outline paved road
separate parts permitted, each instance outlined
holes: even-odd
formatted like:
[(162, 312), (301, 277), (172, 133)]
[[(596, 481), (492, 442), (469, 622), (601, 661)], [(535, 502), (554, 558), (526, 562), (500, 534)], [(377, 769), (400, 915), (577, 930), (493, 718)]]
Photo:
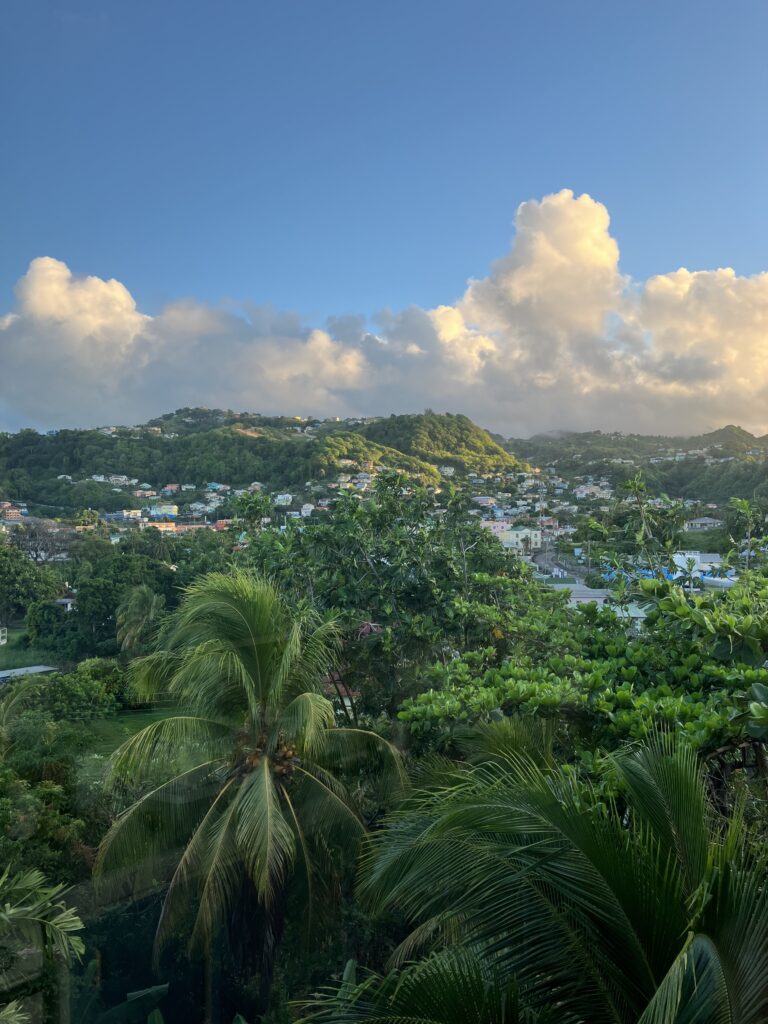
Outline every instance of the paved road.
[(550, 549), (548, 550), (544, 550), (537, 552), (533, 555), (533, 560), (542, 572), (551, 573), (553, 568), (559, 568), (578, 582), (583, 582), (587, 574), (587, 570), (582, 566), (575, 567), (571, 565), (567, 565), (560, 560), (554, 550)]

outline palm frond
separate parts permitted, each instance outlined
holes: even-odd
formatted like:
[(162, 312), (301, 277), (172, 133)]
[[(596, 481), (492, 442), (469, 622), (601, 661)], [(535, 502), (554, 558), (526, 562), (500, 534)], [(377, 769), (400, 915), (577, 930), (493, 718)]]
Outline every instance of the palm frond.
[(328, 770), (347, 774), (359, 772), (363, 769), (374, 774), (377, 782), (391, 791), (403, 790), (407, 787), (408, 779), (403, 757), (396, 747), (384, 738), (368, 730), (344, 727), (326, 730), (321, 737), (314, 754), (314, 760)]
[(694, 892), (700, 883), (706, 869), (711, 829), (712, 811), (708, 801), (701, 768), (694, 750), (689, 744), (676, 740), (672, 734), (659, 733), (651, 738), (638, 749), (615, 756), (614, 760), (629, 791), (633, 815), (647, 824), (663, 847), (674, 850), (684, 878), (688, 894)]
[(33, 869), (12, 874), (7, 867), (0, 875), (0, 936), (6, 940), (22, 935), (35, 945), (41, 944), (50, 948), (67, 962), (80, 957), (84, 951), (84, 944), (77, 933), (82, 930), (83, 925), (75, 910), (66, 904), (65, 899), (69, 891), (63, 884), (49, 885), (41, 872)]
[(253, 883), (260, 901), (268, 906), (286, 879), (295, 858), (295, 836), (283, 813), (272, 772), (272, 765), (268, 756), (263, 756), (258, 766), (241, 786), (235, 805), (236, 816), (235, 839), (237, 852)]
[[(385, 977), (372, 974), (359, 983), (349, 966), (339, 990), (327, 994), (301, 1021), (331, 1024), (455, 1024), (541, 1024), (554, 1019), (547, 1010), (526, 1007), (514, 982), (501, 977), (468, 951), (457, 949), (434, 955), (422, 962), (391, 973)], [(569, 1019), (566, 1015), (556, 1019), (563, 1024)]]
[(100, 846), (94, 869), (98, 889), (105, 897), (118, 892), (130, 881), (134, 890), (154, 881), (162, 858), (179, 850), (187, 841), (221, 786), (219, 774), (221, 761), (205, 761), (177, 775), (143, 795), (115, 820)]
[(120, 782), (129, 781), (135, 784), (169, 771), (173, 771), (175, 766), (183, 767), (183, 759), (191, 757), (199, 763), (223, 758), (230, 751), (232, 744), (232, 731), (226, 724), (192, 715), (175, 715), (152, 723), (132, 736), (115, 751), (110, 760), (105, 781), (108, 787)]
[[(239, 779), (231, 778), (222, 787), (192, 834), (180, 858), (165, 897), (155, 937), (154, 958), (156, 966), (162, 950), (189, 917), (194, 899), (199, 898), (198, 908), (194, 912), (194, 925), (189, 943), (190, 947), (202, 946), (215, 935), (221, 921), (231, 906), (241, 874), (234, 837), (234, 807)], [(207, 890), (207, 901), (204, 909), (201, 895), (213, 873), (213, 878)]]
[(305, 691), (292, 699), (276, 718), (273, 730), (273, 744), (282, 735), (292, 742), (305, 756), (313, 757), (326, 742), (326, 734), (335, 726), (335, 713), (332, 703), (321, 694)]

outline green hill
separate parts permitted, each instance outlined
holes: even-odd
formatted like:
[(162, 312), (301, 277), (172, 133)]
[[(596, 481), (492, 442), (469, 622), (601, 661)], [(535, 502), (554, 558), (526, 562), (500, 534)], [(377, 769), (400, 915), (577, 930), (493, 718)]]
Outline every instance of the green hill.
[(357, 431), (370, 440), (437, 466), (444, 465), (454, 467), (460, 474), (473, 473), (485, 476), (507, 473), (523, 468), (517, 458), (491, 438), (489, 433), (472, 422), (468, 417), (457, 414), (441, 414), (428, 411), (422, 414), (395, 415), (361, 425)]
[(699, 436), (681, 437), (592, 432), (562, 432), (537, 435), (528, 439), (511, 439), (505, 444), (520, 456), (542, 466), (552, 465), (565, 477), (603, 475), (616, 484), (640, 472), (653, 492), (705, 501), (722, 502), (732, 497), (768, 497), (768, 437), (758, 438), (739, 426), (729, 425)]
[[(92, 476), (123, 475), (158, 490), (168, 483), (191, 484), (198, 489), (211, 480), (243, 487), (257, 479), (269, 489), (301, 489), (310, 481), (332, 481), (342, 468), (359, 470), (369, 465), (397, 469), (427, 484), (439, 484), (440, 474), (431, 462), (346, 429), (315, 433), (312, 422), (285, 417), (265, 417), (214, 410), (184, 409), (136, 427), (53, 431), (43, 435), (29, 429), (13, 434), (0, 434), (0, 499), (25, 501), (39, 507), (38, 511), (53, 515), (89, 506), (107, 512), (143, 504), (131, 495), (131, 487), (95, 481)], [(192, 500), (193, 492), (187, 491), (187, 500)]]

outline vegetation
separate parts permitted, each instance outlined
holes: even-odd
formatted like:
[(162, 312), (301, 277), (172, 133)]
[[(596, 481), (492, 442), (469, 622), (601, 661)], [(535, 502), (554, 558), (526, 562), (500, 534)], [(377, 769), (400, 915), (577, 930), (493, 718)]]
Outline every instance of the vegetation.
[(102, 842), (96, 871), (103, 878), (133, 874), (135, 887), (154, 877), (163, 854), (181, 844), (186, 845), (165, 896), (156, 941), (158, 954), (187, 917), (191, 904), (197, 908), (191, 923), (189, 946), (210, 949), (224, 926), (247, 903), (262, 920), (261, 968), (264, 992), (268, 992), (274, 953), (282, 935), (286, 887), (295, 869), (301, 869), (310, 899), (315, 884), (329, 885), (330, 851), (357, 841), (364, 830), (363, 819), (342, 779), (367, 761), (398, 760), (385, 740), (365, 730), (336, 727), (333, 705), (322, 693), (322, 683), (333, 667), (339, 634), (332, 620), (324, 621), (306, 607), (292, 612), (271, 583), (241, 573), (208, 575), (189, 588), (161, 638), (161, 649), (138, 664), (138, 685), (145, 697), (167, 696), (180, 712), (154, 723), (127, 741), (114, 757), (113, 777), (146, 791), (118, 818)]
[(424, 414), (392, 416), (363, 426), (359, 430), (366, 438), (410, 454), (426, 462), (453, 467), (464, 474), (472, 472), (482, 476), (514, 472), (521, 468), (519, 461), (502, 448), (487, 432), (477, 426), (465, 416), (450, 414), (437, 414), (428, 409)]
[[(2, 438), (3, 451), (27, 466), (0, 463), (11, 487), (77, 487), (54, 477), (55, 464), (138, 473), (144, 453), (156, 455), (163, 480), (299, 481), (329, 493), (341, 470), (373, 476), (356, 492), (335, 491), (331, 509), (308, 519), (285, 516), (266, 488), (243, 493), (227, 507), (234, 528), (176, 536), (131, 528), (114, 544), (98, 514), (81, 507), (66, 522), (18, 527), (0, 546), (0, 583), (12, 628), (5, 663), (49, 661), (57, 672), (17, 679), (0, 689), (0, 863), (0, 970), (15, 962), (25, 913), (43, 941), (30, 947), (44, 971), (0, 992), (0, 1020), (56, 1019), (65, 1002), (74, 1021), (209, 1024), (540, 1022), (552, 1024), (756, 1024), (768, 1018), (768, 911), (765, 888), (768, 778), (768, 563), (764, 507), (743, 495), (717, 508), (720, 586), (705, 587), (695, 564), (679, 564), (691, 505), (657, 495), (650, 459), (669, 439), (645, 439), (633, 465), (601, 462), (622, 480), (612, 501), (590, 500), (574, 515), (568, 566), (584, 575), (575, 550), (589, 544), (591, 580), (610, 591), (607, 606), (572, 605), (482, 526), (473, 496), (498, 489), (501, 503), (530, 487), (533, 526), (543, 516), (541, 479), (466, 419), (433, 414), (337, 424), (185, 409), (140, 428)], [(634, 439), (560, 439), (563, 461), (592, 452), (630, 452)], [(757, 440), (728, 429), (707, 439), (743, 466)], [(555, 441), (530, 442), (534, 459)]]

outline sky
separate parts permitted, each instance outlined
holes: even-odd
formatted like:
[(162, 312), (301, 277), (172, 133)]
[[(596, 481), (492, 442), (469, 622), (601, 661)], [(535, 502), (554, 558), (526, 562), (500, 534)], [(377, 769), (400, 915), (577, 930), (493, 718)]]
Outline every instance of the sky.
[(761, 0), (619, 3), (603, 0), (5, 0), (0, 15), (0, 429), (134, 422), (188, 404), (306, 415), (374, 415), (431, 408), (465, 413), (508, 436), (561, 428), (693, 433), (731, 422), (768, 432), (768, 118), (768, 6)]

